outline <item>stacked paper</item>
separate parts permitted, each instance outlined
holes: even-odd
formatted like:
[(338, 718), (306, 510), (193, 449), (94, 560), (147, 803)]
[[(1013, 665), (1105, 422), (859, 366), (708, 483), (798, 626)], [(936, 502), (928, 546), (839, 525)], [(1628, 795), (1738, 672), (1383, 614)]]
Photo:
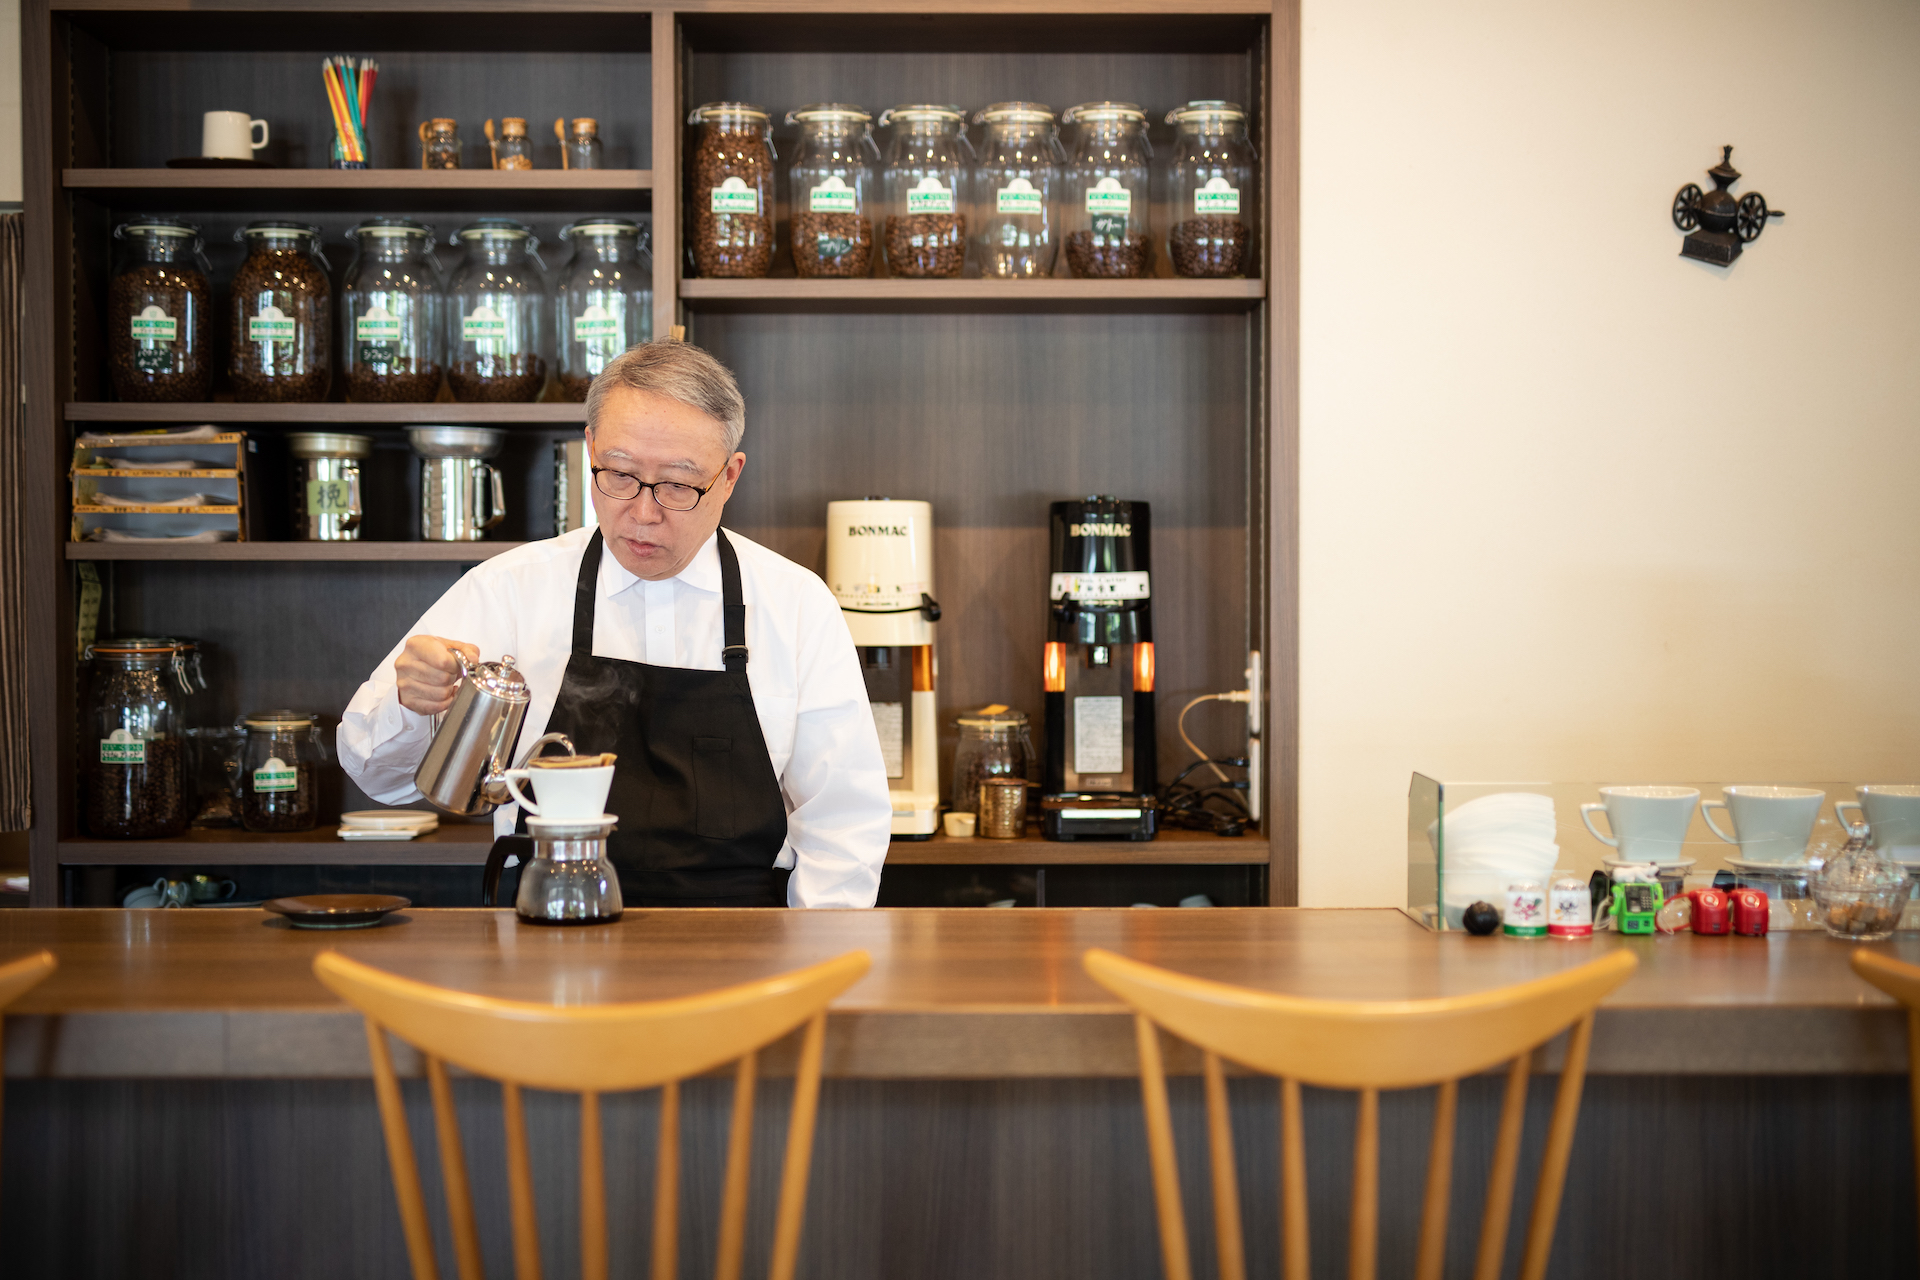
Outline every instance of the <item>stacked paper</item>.
[(1509, 791), (1477, 798), (1447, 811), (1429, 832), (1443, 867), (1443, 909), (1450, 928), (1458, 927), (1465, 908), (1480, 900), (1499, 905), (1509, 884), (1530, 881), (1546, 889), (1557, 865), (1556, 818), (1551, 796)]

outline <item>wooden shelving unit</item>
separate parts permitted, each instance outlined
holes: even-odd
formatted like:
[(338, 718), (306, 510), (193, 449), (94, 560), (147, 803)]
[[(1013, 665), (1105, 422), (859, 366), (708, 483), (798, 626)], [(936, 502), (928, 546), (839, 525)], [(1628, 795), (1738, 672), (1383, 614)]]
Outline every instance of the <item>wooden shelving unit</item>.
[[(826, 501), (873, 492), (932, 500), (938, 536), (940, 716), (992, 701), (1024, 707), (1037, 728), (1048, 500), (1100, 491), (1153, 502), (1157, 641), (1165, 733), (1185, 697), (1239, 687), (1248, 649), (1262, 650), (1268, 671), (1266, 823), (1237, 841), (1174, 831), (1149, 844), (950, 841), (893, 844), (889, 862), (923, 874), (972, 868), (1074, 867), (1074, 875), (1247, 868), (1252, 900), (1293, 901), (1295, 371), (1296, 367), (1299, 0), (1040, 0), (946, 0), (907, 11), (871, 0), (684, 0), (537, 0), (388, 6), (370, 23), (360, 0), (224, 0), (216, 12), (165, 0), (119, 0), (99, 10), (22, 0), (28, 280), (23, 358), (33, 490), (26, 514), (34, 754), (33, 902), (49, 906), (119, 866), (479, 862), (487, 828), (450, 828), (407, 846), (205, 832), (162, 843), (94, 841), (79, 826), (77, 610), (82, 576), (116, 629), (194, 634), (222, 659), (205, 724), (291, 700), (334, 718), (358, 681), (466, 566), (553, 531), (543, 472), (552, 442), (583, 423), (582, 405), (118, 404), (108, 397), (101, 330), (115, 223), (137, 213), (178, 213), (205, 224), (218, 294), (238, 260), (231, 232), (249, 216), (292, 216), (320, 224), (337, 276), (345, 265), (344, 229), (367, 214), (427, 215), (442, 240), (466, 217), (497, 213), (529, 219), (557, 265), (556, 229), (577, 216), (627, 213), (651, 225), (656, 334), (679, 324), (738, 373), (749, 403), (748, 474), (726, 513), (728, 527), (817, 569)], [(1138, 99), (1154, 120), (1190, 97), (1243, 101), (1263, 160), (1256, 276), (1242, 280), (795, 280), (781, 251), (767, 280), (686, 279), (683, 122), (691, 105), (722, 98), (765, 103), (774, 115), (823, 97), (881, 108), (927, 97), (973, 108), (1003, 99)], [(362, 543), (68, 544), (66, 466), (78, 432), (205, 423), (246, 425), (260, 444), (258, 488), (274, 502), (285, 429), (338, 427), (372, 434), (382, 522)], [(414, 543), (404, 427), (432, 422), (508, 427), (509, 517), (496, 543)], [(476, 161), (479, 121), (509, 108), (538, 125), (562, 114), (595, 114), (616, 169), (415, 170), (414, 115), (455, 115)], [(347, 43), (382, 59), (371, 170), (323, 169), (328, 120), (310, 55)], [(214, 170), (161, 168), (196, 144), (198, 112), (239, 102), (272, 119), (276, 169)], [(1191, 723), (1205, 742), (1240, 747), (1217, 708)], [(790, 132), (777, 126), (783, 203)]]

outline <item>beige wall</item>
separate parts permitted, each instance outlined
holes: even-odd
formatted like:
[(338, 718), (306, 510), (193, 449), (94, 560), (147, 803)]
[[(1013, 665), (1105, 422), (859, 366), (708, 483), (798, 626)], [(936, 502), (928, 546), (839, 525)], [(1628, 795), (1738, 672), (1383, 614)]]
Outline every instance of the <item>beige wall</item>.
[[(1906, 226), (1920, 206), (1920, 5), (1910, 0), (1573, 0), (1305, 0), (1302, 444), (1302, 903), (1385, 904), (1402, 900), (1408, 772), (1460, 779), (1920, 780), (1920, 229)], [(1729, 142), (1744, 183), (1787, 211), (1730, 271), (1683, 261), (1666, 210), (1675, 190), (1717, 160)]]

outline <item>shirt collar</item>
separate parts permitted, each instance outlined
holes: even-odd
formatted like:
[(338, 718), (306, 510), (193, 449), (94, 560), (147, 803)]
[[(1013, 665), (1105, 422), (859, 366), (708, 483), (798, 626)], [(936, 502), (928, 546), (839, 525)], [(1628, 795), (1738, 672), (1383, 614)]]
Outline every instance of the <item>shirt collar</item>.
[[(721, 576), (716, 534), (710, 537), (675, 578), (666, 581), (678, 581), (689, 587), (713, 594), (720, 592)], [(629, 571), (603, 546), (598, 584), (601, 598), (611, 598), (624, 592), (634, 585), (643, 581)]]

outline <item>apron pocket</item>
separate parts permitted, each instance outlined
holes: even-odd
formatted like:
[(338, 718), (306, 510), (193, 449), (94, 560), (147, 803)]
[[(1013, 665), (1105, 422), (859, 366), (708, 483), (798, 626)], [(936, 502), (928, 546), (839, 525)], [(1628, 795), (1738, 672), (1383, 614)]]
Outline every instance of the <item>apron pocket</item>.
[(695, 796), (695, 833), (702, 838), (730, 840), (735, 836), (734, 818), (736, 806), (734, 802), (735, 765), (732, 754), (733, 739), (729, 738), (698, 736), (693, 739), (693, 777)]

